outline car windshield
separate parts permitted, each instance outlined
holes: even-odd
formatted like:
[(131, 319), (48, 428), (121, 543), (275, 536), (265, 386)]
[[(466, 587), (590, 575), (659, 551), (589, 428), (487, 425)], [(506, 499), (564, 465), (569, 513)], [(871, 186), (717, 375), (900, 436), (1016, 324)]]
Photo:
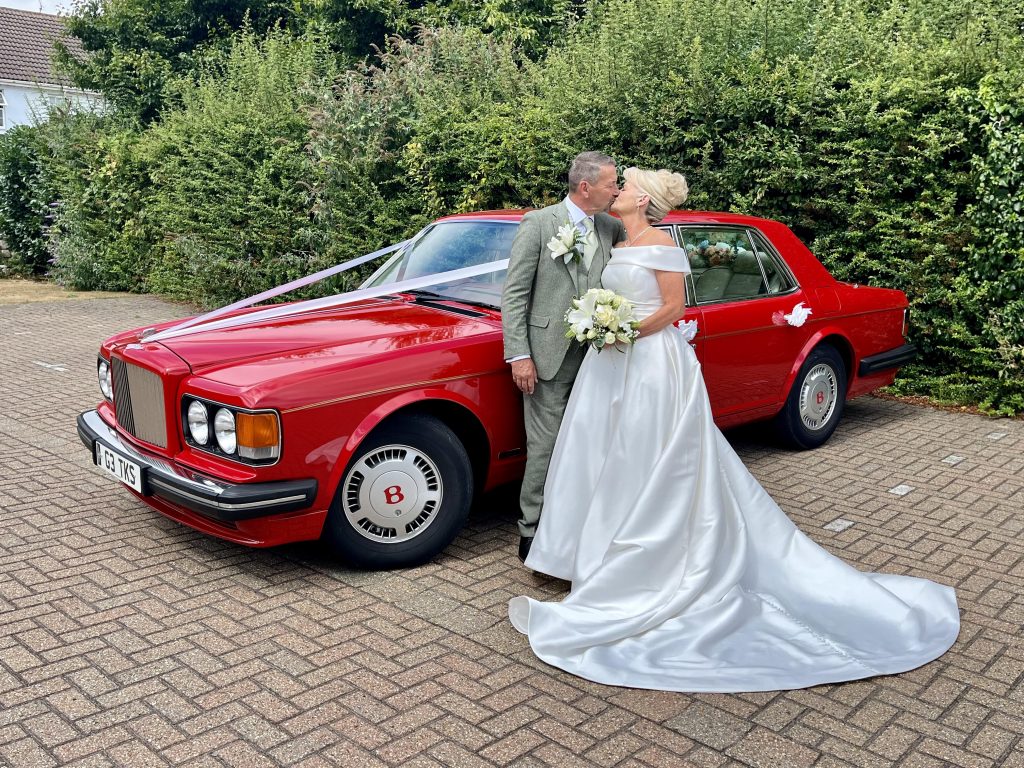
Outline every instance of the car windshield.
[[(463, 268), (500, 261), (508, 258), (517, 227), (517, 222), (476, 220), (456, 220), (434, 224), (421, 233), (412, 243), (393, 257), (363, 284), (364, 288), (376, 287)], [(423, 292), (434, 296), (499, 308), (506, 270), (502, 269), (470, 278), (433, 284), (423, 287)]]

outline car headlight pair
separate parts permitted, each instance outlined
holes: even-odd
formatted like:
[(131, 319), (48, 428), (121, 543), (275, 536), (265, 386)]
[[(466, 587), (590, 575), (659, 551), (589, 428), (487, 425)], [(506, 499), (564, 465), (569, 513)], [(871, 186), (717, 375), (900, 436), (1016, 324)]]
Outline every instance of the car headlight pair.
[(183, 400), (184, 430), (187, 443), (199, 449), (254, 463), (272, 463), (280, 456), (281, 433), (278, 415), (275, 411), (250, 411), (196, 398), (187, 397)]
[(100, 390), (106, 400), (113, 402), (112, 379), (110, 363), (101, 357), (98, 361), (97, 372)]

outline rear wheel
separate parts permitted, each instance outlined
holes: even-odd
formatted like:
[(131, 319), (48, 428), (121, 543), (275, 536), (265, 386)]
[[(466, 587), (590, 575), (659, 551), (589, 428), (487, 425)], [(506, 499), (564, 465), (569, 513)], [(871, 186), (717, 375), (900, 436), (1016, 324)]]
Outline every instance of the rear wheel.
[(801, 449), (812, 449), (824, 444), (836, 429), (841, 418), (845, 403), (847, 383), (845, 365), (839, 352), (832, 346), (825, 344), (815, 348), (803, 363), (782, 410), (775, 418), (776, 431), (783, 442), (793, 447)]
[(473, 496), (473, 472), (465, 447), (451, 429), (434, 417), (422, 415), (399, 416), (378, 428), (365, 439), (346, 469), (327, 517), (323, 535), (326, 542), (346, 560), (361, 567), (377, 569), (411, 566), (427, 561), (439, 553), (453, 540), (465, 523)]

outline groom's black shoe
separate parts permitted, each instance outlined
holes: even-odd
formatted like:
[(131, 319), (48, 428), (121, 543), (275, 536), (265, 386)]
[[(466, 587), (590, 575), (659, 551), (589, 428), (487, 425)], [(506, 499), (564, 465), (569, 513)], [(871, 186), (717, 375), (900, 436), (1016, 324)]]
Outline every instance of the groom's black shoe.
[(523, 562), (526, 560), (531, 548), (533, 537), (520, 537), (518, 552), (519, 559)]

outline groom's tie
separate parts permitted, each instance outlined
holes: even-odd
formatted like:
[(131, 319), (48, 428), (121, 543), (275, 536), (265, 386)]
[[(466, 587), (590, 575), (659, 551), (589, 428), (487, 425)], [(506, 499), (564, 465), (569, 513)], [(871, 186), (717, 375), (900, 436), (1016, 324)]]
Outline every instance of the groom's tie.
[(588, 217), (583, 219), (584, 235), (584, 242), (583, 259), (584, 267), (589, 270), (595, 253), (596, 253), (598, 245), (598, 239), (594, 229), (594, 221)]

